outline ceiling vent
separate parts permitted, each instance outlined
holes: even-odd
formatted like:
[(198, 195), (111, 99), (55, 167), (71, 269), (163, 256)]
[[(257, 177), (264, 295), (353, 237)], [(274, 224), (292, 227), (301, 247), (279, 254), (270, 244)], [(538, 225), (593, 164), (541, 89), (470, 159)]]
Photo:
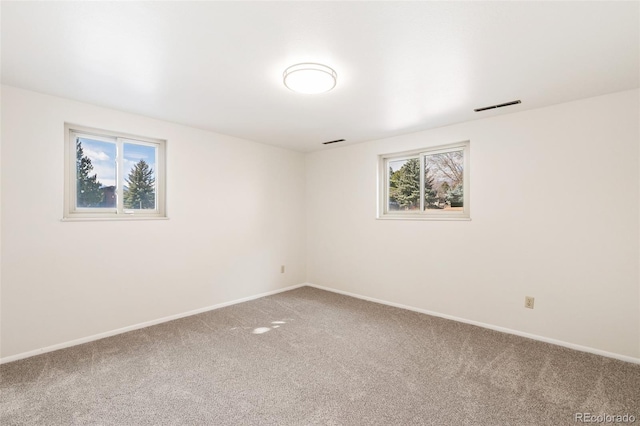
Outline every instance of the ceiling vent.
[(474, 109), (475, 112), (479, 112), (492, 109), (495, 109), (508, 106), (519, 104), (521, 103), (521, 100), (516, 100), (509, 102), (480, 108)]
[(343, 142), (346, 140), (344, 139), (339, 139), (337, 140), (336, 140), (324, 142), (322, 144), (326, 145), (336, 143)]

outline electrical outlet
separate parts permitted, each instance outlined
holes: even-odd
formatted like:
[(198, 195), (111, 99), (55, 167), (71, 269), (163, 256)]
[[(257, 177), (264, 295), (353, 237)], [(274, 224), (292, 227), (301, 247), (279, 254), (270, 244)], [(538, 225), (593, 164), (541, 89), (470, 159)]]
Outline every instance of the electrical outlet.
[(281, 273), (285, 273), (285, 265), (281, 265)]
[(526, 296), (525, 297), (525, 308), (534, 309), (534, 297)]

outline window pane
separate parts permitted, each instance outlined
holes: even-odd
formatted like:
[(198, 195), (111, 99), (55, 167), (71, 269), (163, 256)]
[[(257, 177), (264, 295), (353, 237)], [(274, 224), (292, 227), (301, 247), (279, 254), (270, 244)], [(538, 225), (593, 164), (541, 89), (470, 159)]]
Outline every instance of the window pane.
[(463, 181), (464, 163), (463, 150), (448, 152), (429, 155), (425, 155), (424, 160), (425, 184), (424, 190), (425, 204), (425, 210), (434, 210), (463, 211)]
[(116, 208), (116, 144), (83, 137), (76, 137), (76, 208)]
[(411, 159), (388, 161), (389, 173), (388, 192), (389, 196), (388, 203), (388, 210), (393, 211), (420, 210), (420, 168), (419, 157)]
[(124, 185), (124, 209), (156, 209), (156, 178), (157, 148), (153, 146), (130, 143), (123, 143)]

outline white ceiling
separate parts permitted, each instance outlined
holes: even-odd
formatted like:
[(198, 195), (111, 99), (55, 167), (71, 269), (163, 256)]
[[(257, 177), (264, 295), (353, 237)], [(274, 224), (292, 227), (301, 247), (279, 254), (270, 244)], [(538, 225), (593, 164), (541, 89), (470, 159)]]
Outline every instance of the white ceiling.
[[(639, 2), (5, 2), (1, 2), (2, 83), (180, 123), (246, 139), (304, 151), (326, 149), (320, 142), (343, 138), (351, 144), (499, 114), (509, 113), (639, 87)], [(283, 69), (298, 62), (319, 62), (333, 67), (339, 75), (335, 90), (322, 95), (302, 95), (291, 92), (282, 83)], [(523, 104), (478, 114), (472, 109), (517, 99)]]

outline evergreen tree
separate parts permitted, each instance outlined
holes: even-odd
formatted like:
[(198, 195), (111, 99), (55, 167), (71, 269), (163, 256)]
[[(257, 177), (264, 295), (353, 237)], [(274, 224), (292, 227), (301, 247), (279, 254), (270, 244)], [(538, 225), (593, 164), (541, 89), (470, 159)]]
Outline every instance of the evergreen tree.
[(76, 167), (77, 173), (76, 175), (77, 199), (76, 203), (77, 207), (98, 207), (103, 199), (103, 192), (101, 189), (102, 184), (97, 179), (97, 174), (89, 175), (93, 170), (91, 159), (84, 155), (82, 144), (78, 138), (76, 141)]
[(409, 159), (400, 169), (390, 175), (390, 180), (389, 197), (391, 202), (397, 202), (401, 209), (407, 210), (419, 208), (420, 202), (420, 166), (419, 159)]
[(463, 201), (464, 197), (463, 190), (463, 185), (461, 184), (454, 188), (449, 191), (447, 195), (447, 198), (450, 203), (452, 207), (463, 207)]
[(449, 200), (448, 197), (451, 190), (451, 188), (448, 182), (444, 181), (437, 190), (437, 192), (438, 202), (442, 204), (447, 204)]
[(424, 204), (425, 209), (432, 208), (441, 208), (437, 206), (438, 201), (437, 192), (434, 188), (434, 180), (428, 167), (425, 167), (424, 188)]
[(155, 184), (154, 171), (144, 160), (140, 160), (131, 170), (126, 180), (128, 187), (124, 194), (124, 207), (130, 209), (155, 209)]

